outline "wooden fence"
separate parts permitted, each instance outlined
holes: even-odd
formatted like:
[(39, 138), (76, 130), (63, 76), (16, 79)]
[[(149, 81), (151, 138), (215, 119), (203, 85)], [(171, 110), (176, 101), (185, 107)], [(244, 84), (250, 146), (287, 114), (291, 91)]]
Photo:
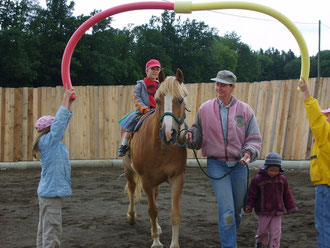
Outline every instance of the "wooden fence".
[[(303, 94), (297, 91), (297, 80), (287, 80), (283, 81), (268, 81), (252, 83), (238, 83), (234, 92), (235, 97), (248, 103), (255, 111), (263, 139), (261, 158), (262, 160), (269, 151), (279, 152), (286, 160), (303, 160), (309, 158), (311, 146), (313, 141), (309, 128), (303, 104)], [(78, 96), (72, 107), (73, 115), (63, 141), (68, 147), (71, 159), (109, 159), (116, 158), (121, 139), (120, 128), (118, 124), (119, 119), (135, 108), (132, 99), (134, 86), (79, 86), (75, 88)], [(31, 152), (33, 140), (36, 133), (34, 126), (35, 121), (42, 115), (55, 115), (61, 102), (63, 94), (63, 87), (22, 88), (0, 88), (0, 114), (1, 118), (0, 129), (0, 162), (21, 161), (29, 161), (33, 160)], [(187, 108), (192, 112), (188, 112), (186, 121), (189, 126), (193, 123), (200, 105), (207, 100), (215, 97), (214, 83), (198, 83), (194, 84), (187, 84), (189, 95), (186, 100)], [(321, 108), (326, 108), (330, 106), (330, 78), (309, 79), (310, 90), (313, 95), (316, 90), (316, 97), (319, 101)], [(190, 150), (187, 157), (192, 158), (194, 154)]]

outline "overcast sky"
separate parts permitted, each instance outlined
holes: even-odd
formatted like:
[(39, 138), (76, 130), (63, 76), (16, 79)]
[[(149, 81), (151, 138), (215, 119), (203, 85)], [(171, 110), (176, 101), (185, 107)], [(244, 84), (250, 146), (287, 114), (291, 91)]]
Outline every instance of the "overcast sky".
[[(195, 19), (198, 21), (203, 21), (211, 27), (217, 28), (220, 35), (234, 31), (241, 37), (241, 41), (249, 45), (253, 50), (266, 49), (273, 47), (286, 52), (290, 49), (298, 56), (300, 56), (299, 46), (293, 36), (283, 24), (269, 16), (255, 11), (231, 9), (229, 10), (195, 11), (190, 14), (180, 14), (182, 19)], [(250, 2), (261, 4), (273, 8), (290, 19), (295, 24), (302, 34), (306, 42), (310, 56), (316, 55), (318, 51), (319, 23), (319, 19), (321, 22), (321, 50), (330, 50), (330, 0), (315, 0), (311, 1), (299, 0), (251, 0)], [(130, 23), (137, 25), (147, 23), (152, 15), (159, 16), (164, 10), (136, 10), (117, 14), (113, 16), (112, 26), (116, 28), (122, 28), (126, 26)], [(114, 0), (94, 0), (90, 1), (82, 0), (74, 0), (75, 4), (74, 16), (83, 14), (88, 15), (95, 9), (100, 10), (105, 10), (119, 5), (140, 1)], [(222, 2), (214, 0), (191, 1), (194, 2)], [(42, 6), (45, 7), (45, 0), (39, 0)], [(144, 2), (151, 0), (143, 0)]]

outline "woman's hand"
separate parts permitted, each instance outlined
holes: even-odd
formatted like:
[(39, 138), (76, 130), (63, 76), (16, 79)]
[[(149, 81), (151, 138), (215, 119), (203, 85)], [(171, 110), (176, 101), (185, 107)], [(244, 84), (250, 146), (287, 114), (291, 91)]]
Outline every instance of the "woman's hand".
[(192, 136), (193, 136), (191, 131), (187, 131), (185, 135), (185, 139), (187, 140), (188, 139), (190, 140), (188, 141), (191, 145), (192, 141)]

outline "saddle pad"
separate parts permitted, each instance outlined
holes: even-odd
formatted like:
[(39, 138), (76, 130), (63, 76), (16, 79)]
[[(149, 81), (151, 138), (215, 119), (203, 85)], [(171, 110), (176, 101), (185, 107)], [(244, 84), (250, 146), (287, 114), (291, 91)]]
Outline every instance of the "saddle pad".
[(151, 109), (151, 111), (141, 117), (134, 129), (134, 132), (136, 132), (142, 124), (145, 119), (151, 114), (155, 112), (155, 109)]

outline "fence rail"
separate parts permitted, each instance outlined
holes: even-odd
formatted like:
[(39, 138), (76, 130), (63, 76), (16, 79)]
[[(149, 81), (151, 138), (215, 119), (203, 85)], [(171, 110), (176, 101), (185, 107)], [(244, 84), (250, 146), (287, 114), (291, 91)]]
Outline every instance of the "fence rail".
[[(303, 104), (303, 95), (296, 90), (298, 80), (285, 80), (281, 81), (267, 81), (251, 83), (238, 83), (234, 91), (235, 97), (246, 102), (254, 109), (263, 139), (261, 158), (262, 160), (269, 151), (279, 152), (285, 160), (303, 160), (309, 158), (311, 146), (313, 141), (310, 131)], [(120, 128), (117, 121), (127, 113), (135, 109), (133, 99), (134, 86), (78, 86), (74, 88), (78, 96), (72, 107), (73, 115), (63, 141), (68, 147), (71, 159), (106, 159), (115, 158), (121, 139)], [(41, 115), (55, 115), (61, 102), (63, 94), (63, 87), (24, 88), (0, 88), (0, 114), (1, 118), (0, 127), (0, 162), (32, 161), (32, 145), (35, 134), (34, 123)], [(214, 83), (198, 83), (194, 84), (186, 84), (189, 94), (186, 100), (187, 108), (192, 111), (188, 113), (186, 121), (189, 126), (193, 123), (200, 105), (207, 100), (215, 97)], [(316, 93), (316, 97), (319, 101), (321, 108), (326, 108), (330, 106), (330, 78), (309, 79), (309, 86), (312, 94)], [(190, 150), (187, 157), (192, 158), (193, 154)], [(199, 150), (198, 155), (202, 157)]]

